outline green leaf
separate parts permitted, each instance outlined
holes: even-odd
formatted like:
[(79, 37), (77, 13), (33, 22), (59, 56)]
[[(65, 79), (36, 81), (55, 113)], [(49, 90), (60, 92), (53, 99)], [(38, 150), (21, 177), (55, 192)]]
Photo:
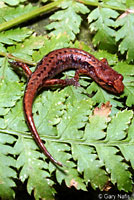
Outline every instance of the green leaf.
[[(12, 107), (15, 105), (17, 100), (19, 100), (22, 94), (22, 91), (21, 90), (23, 89), (22, 84), (20, 84), (16, 82), (7, 82), (3, 80), (0, 84), (0, 107), (7, 110), (7, 108)], [(3, 115), (3, 113), (0, 114)]]
[(79, 12), (83, 14), (85, 14), (89, 12), (89, 10), (84, 4), (77, 2), (74, 1), (74, 2), (70, 0), (64, 2), (62, 2), (61, 7), (64, 9), (70, 7), (74, 7), (72, 8), (76, 11), (75, 12), (79, 13)]
[(74, 40), (75, 39), (75, 35), (79, 33), (80, 29), (79, 30), (80, 26), (82, 20), (80, 16), (76, 13), (80, 13), (84, 14), (88, 12), (89, 12), (88, 8), (84, 5), (80, 3), (73, 1), (69, 1), (62, 4), (63, 8), (67, 8), (66, 9), (62, 11), (58, 11), (50, 17), (50, 20), (54, 20), (57, 22), (53, 22), (46, 26), (47, 31), (48, 30), (52, 30), (51, 33), (51, 34), (58, 35), (60, 33), (65, 33), (69, 36), (70, 40)]
[(40, 51), (34, 51), (33, 55), (32, 53), (33, 58), (35, 61), (39, 61), (46, 55), (50, 52), (56, 49), (65, 48), (65, 47), (69, 47), (69, 40), (70, 42), (69, 36), (68, 38), (66, 34), (60, 34), (57, 36), (51, 36), (51, 38), (49, 39), (46, 37), (43, 38), (44, 44), (43, 42), (43, 46), (38, 50)]
[(134, 32), (134, 28), (133, 30), (134, 24), (134, 19), (133, 14), (129, 14), (131, 13), (127, 14), (126, 15), (126, 16), (118, 18), (116, 22), (116, 26), (120, 28), (119, 29), (116, 33), (116, 41), (119, 41), (120, 42), (119, 47), (119, 52), (120, 50), (121, 54), (124, 54), (126, 52), (127, 52), (127, 56), (126, 57), (128, 61), (129, 62), (134, 60), (134, 37), (133, 39)]
[[(134, 137), (134, 117), (130, 126), (129, 124), (128, 133), (128, 137), (126, 138), (126, 142), (118, 145), (118, 146), (120, 149), (126, 160), (130, 162), (133, 169), (134, 167), (134, 160), (133, 156), (134, 144), (133, 145)], [(130, 141), (130, 145), (129, 143)]]
[(126, 0), (126, 4), (127, 8), (132, 9), (134, 8), (134, 1), (132, 0)]
[[(121, 140), (125, 138), (126, 136), (126, 132), (123, 131), (126, 130), (128, 128), (128, 124), (130, 124), (130, 121), (133, 115), (133, 113), (134, 112), (125, 110), (122, 112), (118, 112), (116, 116), (112, 118), (112, 120), (107, 129), (107, 135), (106, 140), (110, 141), (112, 138), (112, 141)], [(123, 126), (119, 126), (119, 123), (123, 124), (121, 125)]]
[(103, 0), (103, 2), (107, 5), (113, 6), (117, 7), (118, 10), (118, 8), (124, 10), (126, 9), (126, 1), (122, 0), (115, 0), (117, 1), (113, 0)]
[(20, 2), (25, 2), (27, 0), (11, 0), (13, 1), (9, 0), (1, 0), (4, 2), (12, 6), (18, 5)]
[[(19, 137), (19, 138), (16, 144), (15, 145), (15, 150), (17, 155), (19, 152), (19, 156), (16, 163), (18, 169), (21, 167), (19, 178), (23, 183), (28, 177), (27, 189), (30, 195), (31, 194), (33, 190), (35, 198), (36, 199), (44, 198), (47, 199), (52, 199), (55, 192), (54, 188), (52, 188), (53, 182), (54, 181), (50, 180), (50, 174), (46, 171), (47, 167), (47, 164), (43, 161), (39, 159), (40, 155), (39, 152), (35, 151), (36, 146), (37, 147), (34, 142), (28, 139), (26, 139), (23, 137)], [(21, 149), (20, 147), (21, 144)]]
[(19, 81), (19, 77), (17, 75), (9, 66), (8, 59), (6, 58), (0, 58), (0, 81), (2, 84), (3, 80), (9, 82), (7, 81), (16, 82), (17, 81), (18, 82)]
[(68, 187), (72, 187), (72, 186), (76, 188), (77, 190), (81, 190), (80, 189), (84, 191), (88, 190), (86, 188), (86, 184), (85, 186), (84, 181), (80, 176), (76, 169), (70, 168), (69, 167), (66, 171), (66, 175), (65, 173), (60, 173), (60, 171), (57, 171), (56, 175), (58, 182), (62, 183), (63, 180), (65, 180), (65, 182)]
[(125, 139), (129, 141), (130, 139), (133, 144), (134, 138), (134, 119), (133, 117), (131, 125), (129, 126), (128, 133), (128, 137), (129, 138)]
[(16, 103), (16, 106), (9, 110), (11, 111), (4, 117), (4, 122), (6, 130), (7, 129), (11, 129), (17, 131), (27, 131), (28, 129), (28, 128), (25, 122), (24, 117), (22, 106), (22, 101), (20, 101)]
[(118, 62), (118, 58), (116, 54), (112, 54), (108, 52), (103, 50), (99, 50), (99, 51), (94, 52), (94, 56), (98, 58), (100, 60), (104, 58), (106, 58), (108, 62), (109, 65), (114, 65)]
[(36, 37), (32, 36), (28, 39), (27, 39), (22, 43), (18, 43), (16, 44), (18, 45), (14, 46), (15, 45), (8, 47), (8, 52), (12, 54), (13, 56), (20, 57), (20, 58), (23, 57), (23, 58), (28, 60), (30, 61), (32, 60), (31, 56), (32, 56), (34, 50), (36, 49), (36, 50), (42, 47), (44, 43), (42, 36), (39, 36), (38, 39)]
[(11, 177), (17, 178), (17, 175), (15, 171), (12, 167), (15, 166), (15, 159), (8, 155), (10, 153), (8, 152), (13, 153), (13, 147), (12, 147), (6, 144), (8, 143), (6, 142), (11, 143), (15, 140), (12, 136), (6, 135), (1, 133), (1, 130), (0, 133), (0, 166), (0, 197), (3, 199), (14, 199), (15, 193), (12, 187), (15, 187), (16, 185), (12, 178)]
[[(14, 106), (17, 100), (21, 98), (22, 92), (19, 90), (24, 90), (23, 85), (22, 83), (18, 83), (19, 78), (18, 77), (15, 72), (13, 72), (9, 66), (7, 58), (0, 58), (0, 91), (0, 115), (4, 115), (7, 114), (10, 109), (9, 107), (10, 107)], [(16, 87), (16, 90), (13, 89)], [(3, 122), (2, 125), (3, 127)], [(5, 128), (5, 125), (4, 126)]]
[(2, 52), (6, 52), (6, 49), (3, 44), (0, 43), (0, 51)]
[(94, 37), (93, 40), (93, 42), (95, 46), (99, 44), (102, 46), (100, 47), (104, 49), (109, 45), (114, 46), (115, 44), (114, 36), (115, 34), (115, 30), (112, 28), (110, 28), (115, 26), (115, 22), (112, 20), (115, 19), (118, 15), (119, 14), (115, 11), (111, 9), (107, 8), (101, 8), (101, 7), (93, 10), (88, 16), (88, 21), (90, 24), (90, 26), (89, 27), (92, 32), (95, 31), (97, 32)]
[(123, 98), (125, 95), (126, 99), (126, 105), (130, 107), (130, 106), (134, 105), (134, 83), (133, 79), (134, 73), (134, 69), (133, 65), (129, 65), (126, 63), (120, 63), (120, 62), (113, 68), (116, 70), (124, 76), (124, 78), (123, 82), (125, 86), (124, 93), (122, 95)]
[(106, 168), (107, 172), (111, 174), (111, 180), (113, 184), (117, 183), (118, 189), (121, 190), (123, 189), (124, 190), (127, 192), (132, 190), (132, 178), (131, 180), (132, 175), (131, 174), (128, 170), (128, 166), (127, 164), (123, 162), (123, 157), (122, 157), (119, 155), (117, 155), (119, 151), (116, 148), (112, 147), (105, 147), (102, 145), (98, 145), (100, 146), (96, 146), (99, 156), (104, 163)]
[(25, 14), (29, 12), (30, 11), (31, 11), (36, 8), (37, 7), (35, 7), (30, 4), (26, 6), (22, 5), (15, 8), (16, 7), (8, 7), (0, 8), (1, 18), (2, 16), (3, 22), (11, 20), (18, 17), (22, 15), (22, 13)]
[[(63, 114), (65, 106), (64, 105), (66, 94), (64, 91), (57, 91), (53, 93), (49, 92), (51, 91), (46, 91), (46, 93), (45, 91), (41, 97), (41, 101), (39, 98), (35, 103), (35, 105), (33, 110), (35, 123), (37, 128), (41, 135), (57, 135), (57, 132), (55, 127), (53, 126), (59, 123)], [(46, 106), (47, 104), (47, 108)]]
[[(67, 105), (69, 101), (69, 107), (71, 102), (71, 105), (75, 107), (76, 106), (80, 103), (78, 102), (84, 100), (86, 102), (86, 100), (89, 101), (89, 107), (88, 107), (90, 110), (90, 106), (91, 106), (93, 102), (88, 99), (90, 98), (87, 98), (84, 94), (85, 90), (81, 87), (78, 87), (77, 90), (74, 86), (71, 86), (64, 88), (64, 92), (65, 91), (68, 98), (66, 100)], [(71, 76), (69, 77), (74, 77), (74, 74)], [(67, 75), (68, 76), (69, 76), (69, 72)], [(64, 76), (66, 77), (66, 75)], [(86, 103), (85, 104), (86, 107)]]
[(97, 156), (93, 150), (93, 148), (85, 145), (77, 145), (73, 144), (72, 146), (72, 150), (73, 156), (75, 160), (78, 160), (78, 168), (77, 168), (80, 173), (84, 172), (84, 179), (88, 184), (89, 180), (91, 184), (94, 189), (96, 189), (98, 187), (102, 190), (104, 186), (108, 180), (108, 177), (103, 169), (101, 169), (103, 165), (103, 163), (99, 160), (97, 160)]
[(0, 42), (2, 43), (11, 45), (15, 43), (16, 42), (20, 42), (27, 38), (28, 37), (32, 34), (32, 30), (28, 29), (24, 27), (25, 28), (20, 28), (22, 29), (18, 28), (14, 29), (3, 32), (0, 33)]
[[(100, 119), (100, 117), (96, 115), (97, 116), (90, 116), (89, 121), (89, 123), (87, 125), (85, 129), (84, 139), (89, 140), (87, 139), (96, 140), (103, 139), (105, 136), (105, 132), (103, 131), (107, 126), (106, 122), (107, 120), (106, 118), (102, 116)], [(97, 128), (94, 128), (95, 127)]]
[[(70, 161), (69, 161), (71, 158), (72, 157), (70, 153), (67, 153), (71, 150), (70, 149), (69, 145), (62, 143), (56, 142), (56, 140), (54, 141), (50, 141), (48, 139), (45, 144), (46, 147), (50, 153), (56, 160), (61, 162), (64, 165), (62, 166), (67, 166), (72, 168), (75, 165)], [(49, 168), (51, 173), (56, 170), (56, 168), (50, 161), (49, 164), (50, 168)], [(64, 170), (63, 168), (63, 172), (64, 174)], [(53, 139), (51, 140), (54, 140), (54, 137)], [(59, 139), (57, 138), (55, 138), (55, 139)]]
[(129, 144), (131, 145), (125, 144), (121, 144), (117, 146), (120, 148), (120, 149), (126, 160), (126, 161), (130, 162), (133, 169), (134, 169), (134, 161), (133, 157), (134, 149), (134, 145), (132, 144), (133, 145)]
[[(76, 101), (74, 106), (68, 104), (66, 109), (67, 109), (61, 121), (58, 125), (58, 132), (62, 139), (74, 139), (72, 138), (78, 139), (76, 138), (80, 139), (83, 135), (83, 131), (78, 130), (83, 128), (85, 124), (88, 119), (87, 117), (91, 112), (90, 110), (92, 106), (92, 103), (89, 98), (89, 100), (84, 99), (80, 101)], [(71, 134), (68, 134), (69, 133)]]
[(119, 97), (112, 94), (109, 94), (103, 89), (99, 86), (98, 87), (97, 83), (93, 82), (91, 84), (87, 89), (87, 93), (89, 93), (89, 94), (93, 92), (95, 92), (94, 96), (92, 97), (93, 101), (95, 101), (97, 103), (103, 103), (109, 101), (111, 104), (112, 105), (115, 107), (117, 106), (122, 107), (122, 103), (118, 101)]
[(13, 158), (9, 157), (6, 156), (0, 153), (0, 161), (1, 159), (0, 166), (0, 183), (1, 181), (0, 188), (0, 194), (1, 198), (6, 199), (15, 199), (13, 198), (15, 194), (14, 193), (13, 189), (10, 187), (14, 187), (16, 186), (15, 183), (10, 177), (14, 177), (15, 179), (16, 175), (16, 174), (14, 170), (10, 168), (11, 164), (13, 167), (15, 163), (15, 160)]

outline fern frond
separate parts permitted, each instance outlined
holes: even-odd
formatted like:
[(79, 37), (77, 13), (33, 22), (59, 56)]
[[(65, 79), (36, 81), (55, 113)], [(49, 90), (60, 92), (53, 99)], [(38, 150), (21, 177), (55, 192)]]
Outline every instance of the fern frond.
[[(8, 108), (12, 107), (16, 104), (17, 100), (19, 100), (22, 95), (22, 90), (25, 89), (21, 86), (23, 85), (16, 82), (10, 82), (2, 81), (2, 83), (0, 85), (0, 105), (2, 109), (2, 112), (5, 110), (5, 111), (4, 115), (9, 110)], [(0, 114), (2, 115), (4, 114), (3, 113)], [(14, 89), (15, 87), (15, 91)]]
[(6, 0), (2, 0), (2, 2), (6, 2), (5, 3), (11, 6), (15, 6), (23, 2), (26, 2), (26, 0), (12, 0), (14, 1)]
[(26, 40), (22, 43), (17, 43), (17, 45), (10, 46), (7, 48), (8, 52), (12, 54), (14, 56), (18, 57), (22, 58), (21, 57), (30, 61), (32, 61), (32, 55), (34, 50), (41, 48), (44, 43), (42, 36), (39, 36), (37, 40), (37, 37), (32, 36), (27, 40)]
[(75, 35), (80, 32), (80, 26), (82, 19), (77, 13), (81, 13), (84, 14), (90, 11), (89, 10), (85, 5), (84, 5), (75, 1), (70, 1), (70, 0), (65, 2), (61, 5), (64, 10), (62, 11), (58, 11), (50, 17), (50, 20), (54, 20), (57, 22), (53, 22), (46, 26), (47, 31), (48, 30), (52, 30), (51, 33), (52, 34), (57, 35), (62, 32), (62, 33), (66, 33), (69, 36), (70, 40), (74, 40), (75, 39)]
[(10, 30), (0, 33), (0, 42), (6, 44), (11, 45), (15, 43), (16, 42), (20, 42), (27, 38), (28, 37), (32, 34), (32, 30), (30, 30), (26, 28), (23, 28), (19, 29), (21, 28), (15, 28), (17, 29)]
[(120, 50), (121, 54), (124, 54), (127, 50), (127, 58), (128, 62), (134, 61), (134, 41), (133, 37), (134, 31), (133, 26), (134, 28), (134, 18), (133, 14), (127, 13), (129, 14), (125, 14), (127, 15), (121, 18), (121, 15), (116, 21), (116, 26), (120, 28), (119, 29), (116, 33), (116, 41), (119, 41), (120, 43), (119, 48), (119, 52)]
[[(59, 123), (64, 112), (64, 108), (65, 108), (64, 104), (66, 96), (66, 94), (64, 91), (58, 92), (58, 91), (53, 93), (49, 92), (50, 91), (46, 92), (48, 91), (44, 92), (42, 96), (40, 101), (38, 100), (35, 104), (34, 109), (33, 107), (34, 118), (36, 126), (38, 129), (41, 135), (42, 135), (45, 133), (47, 135), (55, 135), (56, 137), (57, 133), (56, 129), (57, 128), (53, 127)], [(45, 105), (47, 105), (47, 109), (46, 107)], [(44, 116), (43, 118), (41, 117)], [(45, 123), (45, 127), (44, 125)]]
[(115, 31), (112, 27), (116, 26), (115, 25), (115, 23), (113, 19), (117, 18), (118, 14), (119, 16), (118, 12), (115, 11), (111, 9), (107, 8), (97, 8), (93, 10), (88, 16), (89, 27), (92, 32), (95, 31), (97, 32), (94, 37), (93, 40), (93, 42), (95, 46), (99, 44), (100, 42), (101, 46), (106, 45), (104, 46), (112, 45), (110, 46), (115, 45), (114, 34), (115, 36)]
[[(123, 110), (125, 111), (119, 112), (117, 113), (115, 117), (113, 117), (111, 122), (108, 126), (107, 131), (107, 135), (106, 140), (110, 142), (112, 139), (112, 141), (116, 141), (124, 139), (126, 136), (126, 132), (124, 132), (128, 127), (128, 126), (130, 123), (130, 121), (133, 116), (133, 112), (131, 111)], [(121, 126), (117, 125), (120, 123), (123, 125)]]
[(133, 65), (128, 65), (127, 63), (123, 63), (122, 61), (122, 63), (118, 62), (118, 64), (113, 68), (123, 74), (124, 78), (124, 81), (123, 81), (125, 85), (124, 94), (123, 92), (122, 97), (126, 97), (126, 105), (130, 107), (133, 105), (134, 105), (134, 80), (133, 81), (134, 74), (134, 70)]
[(104, 103), (105, 101), (105, 104), (108, 100), (115, 108), (117, 106), (122, 107), (122, 104), (119, 100), (118, 102), (119, 97), (117, 96), (112, 95), (114, 94), (109, 94), (104, 90), (98, 86), (95, 82), (90, 83), (92, 84), (87, 88), (87, 93), (89, 93), (89, 94), (93, 92), (95, 92), (95, 95), (91, 98), (97, 103)]
[[(16, 139), (12, 136), (7, 135), (3, 134), (0, 130), (0, 197), (3, 199), (14, 199), (15, 195), (15, 193), (13, 189), (12, 188), (16, 186), (16, 185), (12, 177), (17, 178), (17, 174), (15, 170), (13, 168), (15, 165), (15, 159), (13, 157), (9, 156), (14, 153), (14, 149), (8, 144), (12, 144), (15, 140)], [(7, 154), (11, 153), (10, 154), (10, 155)]]
[[(27, 189), (30, 195), (33, 190), (34, 190), (34, 195), (36, 199), (45, 198), (49, 199), (53, 198), (53, 196), (55, 192), (54, 188), (52, 188), (52, 185), (55, 183), (50, 179), (50, 175), (47, 170), (48, 168), (47, 164), (42, 160), (39, 159), (41, 156), (39, 152), (35, 151), (35, 150), (37, 147), (35, 143), (31, 140), (23, 138), (25, 137), (20, 136), (16, 143), (14, 148), (15, 152), (15, 154), (19, 155), (16, 162), (16, 166), (19, 170), (21, 168), (19, 177), (22, 182), (24, 182), (28, 177)], [(20, 147), (21, 145), (21, 149)]]
[(106, 173), (102, 168), (103, 164), (100, 160), (97, 159), (97, 155), (96, 155), (93, 147), (89, 147), (88, 145), (79, 145), (73, 144), (72, 146), (72, 150), (73, 158), (78, 161), (77, 165), (77, 169), (80, 173), (84, 172), (84, 181), (85, 181), (87, 185), (89, 181), (94, 189), (95, 189), (99, 187), (102, 190), (108, 180), (108, 177)]
[[(65, 112), (63, 117), (61, 121), (58, 125), (58, 132), (61, 139), (68, 139), (70, 140), (74, 138), (76, 139), (80, 139), (82, 137), (83, 133), (83, 131), (78, 130), (83, 128), (85, 124), (88, 119), (87, 117), (91, 111), (90, 110), (92, 106), (92, 103), (89, 98), (89, 100), (84, 99), (84, 100), (79, 101), (75, 101), (74, 104), (75, 105), (68, 104), (66, 108), (66, 112)], [(71, 134), (68, 134), (69, 133)]]
[(22, 5), (17, 7), (7, 7), (9, 6), (2, 8), (0, 8), (1, 18), (1, 22), (3, 22), (3, 23), (16, 18), (22, 15), (22, 13), (25, 14), (29, 12), (30, 11), (34, 10), (36, 7), (35, 7), (30, 4), (26, 6)]
[(117, 183), (117, 186), (119, 190), (125, 190), (127, 192), (132, 190), (132, 175), (129, 171), (128, 168), (129, 166), (124, 162), (123, 161), (123, 157), (117, 154), (120, 152), (114, 147), (106, 147), (102, 145), (99, 145), (95, 148), (97, 148), (97, 151), (100, 158), (104, 163), (105, 165), (106, 171), (111, 174), (111, 180), (113, 184)]
[(66, 181), (65, 182), (67, 186), (67, 187), (71, 188), (69, 187), (74, 187), (78, 190), (80, 190), (80, 189), (84, 191), (87, 191), (86, 186), (86, 184), (85, 184), (83, 179), (81, 178), (79, 173), (78, 172), (75, 168), (69, 168), (66, 170), (66, 174), (64, 173), (60, 173), (58, 170), (56, 173), (56, 177), (59, 183), (60, 183), (61, 185), (62, 181)]
[(19, 132), (20, 131), (28, 131), (28, 128), (26, 124), (24, 119), (24, 115), (22, 107), (23, 107), (22, 104), (22, 98), (21, 100), (16, 102), (15, 107), (11, 108), (7, 115), (4, 116), (4, 120), (5, 128), (9, 130), (11, 130), (9, 129), (15, 130)]
[(45, 56), (43, 55), (47, 55), (50, 52), (56, 49), (64, 48), (65, 47), (69, 47), (69, 44), (70, 40), (68, 36), (66, 35), (68, 34), (60, 34), (57, 36), (53, 36), (49, 38), (51, 39), (49, 39), (46, 37), (44, 37), (42, 38), (43, 44), (39, 49), (38, 51), (34, 51), (32, 55), (33, 58), (36, 62), (40, 60)]

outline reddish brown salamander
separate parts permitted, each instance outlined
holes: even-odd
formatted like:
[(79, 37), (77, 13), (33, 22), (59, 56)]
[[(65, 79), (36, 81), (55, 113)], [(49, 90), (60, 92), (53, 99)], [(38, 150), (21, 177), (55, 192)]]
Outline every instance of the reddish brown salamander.
[[(123, 92), (124, 88), (123, 82), (123, 76), (117, 72), (112, 69), (108, 64), (106, 59), (99, 60), (92, 55), (82, 50), (74, 48), (65, 48), (61, 49), (55, 50), (43, 57), (43, 59), (38, 63), (36, 68), (34, 72), (32, 73), (28, 66), (23, 63), (15, 62), (11, 63), (22, 68), (29, 79), (26, 88), (23, 101), (25, 117), (30, 130), (36, 142), (42, 151), (53, 163), (58, 165), (63, 166), (61, 162), (56, 161), (49, 152), (48, 152), (39, 136), (33, 119), (32, 112), (32, 105), (35, 97), (37, 93), (42, 87), (46, 87), (54, 85), (66, 86), (69, 85), (78, 85), (79, 74), (84, 74), (89, 76), (103, 88), (115, 94), (119, 94), (119, 93)], [(74, 78), (70, 79), (60, 80), (62, 79), (54, 79), (55, 76), (66, 69), (76, 69)]]

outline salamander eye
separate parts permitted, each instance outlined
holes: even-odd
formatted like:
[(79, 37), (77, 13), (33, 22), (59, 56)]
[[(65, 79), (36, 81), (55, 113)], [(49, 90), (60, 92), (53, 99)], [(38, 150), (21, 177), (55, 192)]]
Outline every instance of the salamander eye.
[(123, 80), (123, 76), (121, 75), (119, 75), (119, 78), (122, 82)]
[(108, 85), (113, 85), (113, 82), (109, 80), (108, 83)]

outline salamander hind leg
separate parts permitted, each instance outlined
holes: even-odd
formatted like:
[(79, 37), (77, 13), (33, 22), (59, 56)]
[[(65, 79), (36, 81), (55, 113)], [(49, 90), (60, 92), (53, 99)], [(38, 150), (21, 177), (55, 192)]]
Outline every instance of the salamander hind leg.
[(28, 66), (24, 63), (20, 62), (10, 62), (9, 60), (9, 63), (13, 66), (17, 67), (21, 67), (23, 70), (26, 76), (29, 78), (32, 73), (32, 72)]

